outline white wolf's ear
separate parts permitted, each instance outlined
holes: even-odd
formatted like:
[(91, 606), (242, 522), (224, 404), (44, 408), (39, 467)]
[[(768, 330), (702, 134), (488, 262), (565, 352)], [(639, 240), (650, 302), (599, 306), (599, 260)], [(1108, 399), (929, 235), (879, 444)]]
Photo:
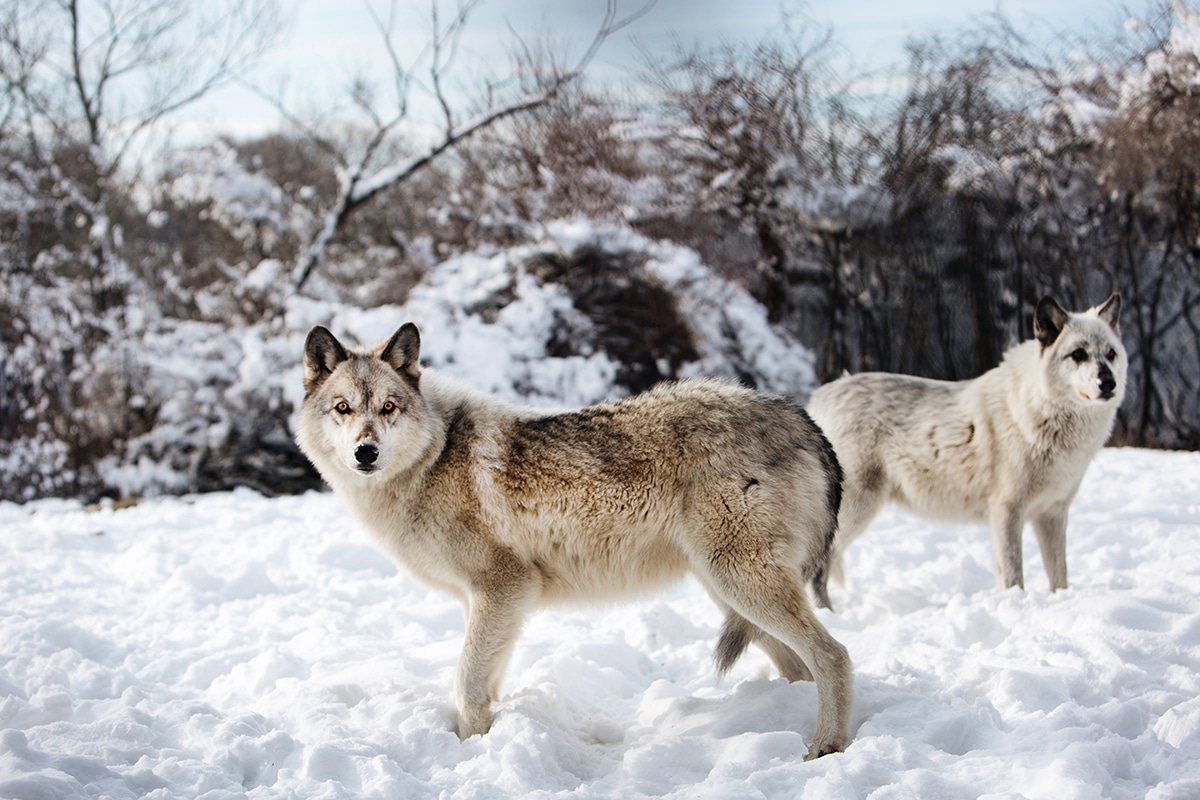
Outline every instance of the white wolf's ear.
[(1068, 314), (1051, 296), (1044, 296), (1039, 301), (1036, 308), (1034, 318), (1034, 335), (1044, 348), (1049, 347), (1057, 338), (1068, 320)]
[(321, 326), (315, 326), (307, 336), (304, 348), (305, 384), (306, 394), (312, 394), (338, 365), (349, 358), (347, 352), (329, 330)]
[(393, 367), (397, 372), (415, 382), (419, 379), (420, 373), (419, 357), (420, 347), (420, 336), (417, 328), (413, 323), (409, 322), (401, 326), (386, 344), (380, 356), (383, 361)]
[(1113, 292), (1103, 305), (1099, 307), (1097, 312), (1100, 319), (1105, 322), (1112, 328), (1114, 332), (1119, 334), (1119, 315), (1121, 304), (1121, 295), (1117, 292)]

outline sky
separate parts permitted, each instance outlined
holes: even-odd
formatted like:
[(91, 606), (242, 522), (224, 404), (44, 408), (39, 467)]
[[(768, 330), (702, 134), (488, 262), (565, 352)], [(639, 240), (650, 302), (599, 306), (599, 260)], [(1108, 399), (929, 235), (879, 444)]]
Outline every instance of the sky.
[[(1111, 30), (1123, 18), (1120, 4), (1107, 0), (961, 0), (951, 3), (929, 0), (901, 3), (886, 0), (843, 0), (839, 2), (783, 3), (778, 0), (659, 0), (640, 19), (608, 40), (589, 68), (590, 77), (604, 79), (619, 78), (638, 64), (639, 52), (668, 52), (673, 42), (754, 42), (780, 27), (785, 14), (831, 29), (841, 62), (859, 69), (885, 73), (902, 62), (905, 42), (929, 33), (953, 34), (999, 10), (1023, 32), (1036, 37), (1057, 33), (1082, 34), (1099, 29)], [(300, 112), (345, 100), (347, 83), (358, 73), (373, 77), (383, 97), (390, 84), (390, 61), (366, 3), (330, 3), (325, 0), (282, 0), (288, 27), (281, 42), (264, 58), (250, 77), (256, 84), (284, 97), (289, 110)], [(556, 50), (578, 56), (586, 47), (604, 14), (604, 0), (482, 0), (472, 11), (457, 54), (457, 81), (450, 90), (466, 92), (481, 83), (484, 75), (504, 75), (514, 31), (529, 42), (549, 38)], [(231, 87), (209, 96), (182, 116), (180, 131), (201, 134), (218, 130), (238, 136), (257, 136), (278, 126), (279, 114), (267, 103), (243, 88)], [(409, 64), (428, 39), (431, 6), (423, 0), (396, 0), (395, 45), (402, 62)], [(431, 111), (434, 107), (418, 93), (414, 94), (412, 117)], [(620, 0), (620, 14), (628, 14), (641, 6), (629, 0)], [(393, 6), (383, 2), (372, 2), (380, 17), (386, 17)], [(441, 3), (443, 21), (453, 13), (454, 3)]]

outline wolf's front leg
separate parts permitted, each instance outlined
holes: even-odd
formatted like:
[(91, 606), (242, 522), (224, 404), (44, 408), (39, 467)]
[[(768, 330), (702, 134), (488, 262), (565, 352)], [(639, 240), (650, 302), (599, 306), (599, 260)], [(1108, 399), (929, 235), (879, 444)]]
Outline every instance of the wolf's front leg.
[(1014, 503), (1007, 501), (997, 501), (992, 504), (989, 517), (998, 587), (1002, 589), (1014, 587), (1024, 588), (1023, 575), (1022, 531), (1024, 524), (1024, 516), (1023, 509)]
[(1067, 504), (1065, 503), (1038, 516), (1033, 519), (1034, 528), (1037, 535), (1050, 586), (1051, 592), (1067, 588), (1066, 544)]
[(497, 698), (504, 672), (525, 616), (532, 609), (540, 590), (540, 584), (532, 570), (518, 563), (515, 558), (507, 554), (494, 563), (480, 585), (470, 596), (464, 645), (457, 671), (455, 697), (459, 715), (458, 734), (463, 739), (488, 732), (493, 722), (492, 704)]

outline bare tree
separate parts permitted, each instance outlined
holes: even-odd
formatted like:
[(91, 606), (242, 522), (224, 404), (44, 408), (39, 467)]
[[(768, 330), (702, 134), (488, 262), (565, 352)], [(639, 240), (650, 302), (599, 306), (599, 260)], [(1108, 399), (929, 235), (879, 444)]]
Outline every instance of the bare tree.
[[(539, 67), (519, 82), (520, 90), (505, 99), (501, 88), (512, 80), (487, 85), (482, 110), (468, 116), (456, 108), (445, 87), (453, 69), (460, 39), (477, 0), (460, 2), (448, 23), (440, 19), (437, 1), (431, 2), (432, 33), (424, 50), (409, 67), (404, 64), (395, 44), (396, 11), (394, 3), (386, 19), (368, 6), (390, 59), (397, 106), (389, 111), (382, 110), (368, 79), (356, 78), (350, 88), (351, 99), (366, 120), (366, 132), (355, 152), (314, 130), (286, 109), (278, 98), (269, 97), (289, 121), (305, 129), (337, 159), (341, 167), (340, 188), (336, 200), (323, 216), (323, 223), (297, 265), (294, 275), (295, 290), (300, 290), (323, 260), (329, 245), (351, 215), (385, 190), (405, 183), (440, 156), (476, 134), (516, 115), (545, 105), (582, 74), (606, 39), (643, 16), (653, 6), (653, 0), (621, 18), (616, 0), (608, 0), (604, 17), (588, 46), (572, 66), (564, 68), (550, 64), (530, 65), (531, 49), (519, 44), (518, 67)], [(414, 86), (430, 92), (441, 112), (440, 133), (433, 143), (401, 156), (396, 140), (404, 122), (409, 120), (411, 94)]]
[[(783, 18), (780, 28), (753, 45), (679, 46), (666, 58), (648, 57), (645, 79), (659, 102), (659, 114), (673, 134), (664, 150), (673, 172), (695, 181), (691, 192), (678, 192), (676, 215), (693, 220), (683, 231), (683, 240), (703, 254), (708, 262), (744, 282), (767, 307), (772, 319), (779, 320), (792, 313), (797, 296), (812, 294), (835, 279), (849, 234), (870, 223), (873, 188), (864, 184), (869, 151), (861, 145), (864, 124), (849, 103), (850, 90), (833, 71), (833, 33), (802, 18)], [(803, 327), (816, 316), (804, 311), (795, 315)], [(834, 266), (829, 270), (819, 267), (825, 261)]]
[[(146, 134), (164, 119), (238, 76), (279, 38), (281, 31), (275, 0), (234, 0), (201, 6), (182, 0), (53, 0), (1, 0), (0, 5), (0, 82), (5, 104), (2, 113), (9, 135), (17, 138), (21, 164), (45, 175), (55, 196), (87, 217), (90, 249), (89, 267), (98, 275), (117, 262), (111, 207), (112, 184)], [(71, 151), (73, 164), (63, 164), (62, 152)]]

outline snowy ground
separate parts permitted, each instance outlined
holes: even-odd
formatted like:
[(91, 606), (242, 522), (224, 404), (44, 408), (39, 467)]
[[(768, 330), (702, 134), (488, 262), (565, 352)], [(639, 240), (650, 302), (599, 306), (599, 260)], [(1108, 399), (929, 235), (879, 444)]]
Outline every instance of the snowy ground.
[(821, 617), (852, 654), (857, 679), (852, 742), (846, 752), (809, 763), (802, 761), (815, 719), (815, 689), (770, 677), (764, 656), (752, 651), (723, 682), (715, 680), (710, 657), (720, 618), (694, 583), (627, 606), (545, 613), (531, 619), (513, 659), (493, 732), (460, 743), (451, 731), (450, 689), (464, 622), (455, 603), (414, 583), (375, 551), (328, 494), (268, 500), (248, 492), (148, 501), (130, 509), (93, 511), (58, 501), (0, 508), (0, 798), (504, 798), (511, 797), (1034, 798), (1200, 798), (1200, 455), (1108, 449), (1089, 472), (1069, 523), (1070, 590), (1050, 596), (1030, 535), (1026, 541), (1028, 592), (995, 590), (986, 535), (983, 529), (930, 525), (889, 510), (848, 554), (849, 586), (833, 588), (839, 612)]

